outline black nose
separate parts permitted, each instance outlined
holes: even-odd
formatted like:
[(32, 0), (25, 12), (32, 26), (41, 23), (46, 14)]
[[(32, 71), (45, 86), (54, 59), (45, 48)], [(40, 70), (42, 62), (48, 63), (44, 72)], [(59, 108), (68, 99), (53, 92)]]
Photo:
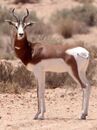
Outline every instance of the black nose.
[(22, 37), (23, 35), (23, 33), (18, 34)]

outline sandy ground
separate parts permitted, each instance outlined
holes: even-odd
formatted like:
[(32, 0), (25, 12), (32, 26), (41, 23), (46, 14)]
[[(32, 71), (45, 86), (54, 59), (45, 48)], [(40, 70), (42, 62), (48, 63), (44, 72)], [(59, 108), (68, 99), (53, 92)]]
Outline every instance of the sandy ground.
[(89, 115), (87, 119), (88, 120), (79, 120), (80, 110), (81, 112), (81, 107), (82, 93), (80, 88), (74, 89), (68, 88), (68, 89), (64, 87), (63, 89), (58, 88), (54, 89), (47, 89), (46, 92), (45, 96), (46, 100), (46, 106), (47, 110), (45, 114), (45, 120), (40, 121), (34, 120), (33, 119), (34, 115), (37, 110), (37, 106), (36, 89), (30, 91), (25, 93), (25, 94), (16, 95), (14, 94), (0, 94), (0, 130), (97, 130), (97, 100), (96, 102), (97, 94), (97, 88), (93, 86), (90, 100)]

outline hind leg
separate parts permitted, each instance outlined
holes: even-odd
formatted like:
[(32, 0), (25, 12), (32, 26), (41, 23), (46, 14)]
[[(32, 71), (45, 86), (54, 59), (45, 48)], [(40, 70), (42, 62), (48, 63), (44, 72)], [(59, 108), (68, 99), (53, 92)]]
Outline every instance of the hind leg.
[(83, 83), (84, 83), (86, 87), (81, 89), (83, 89), (83, 98), (82, 107), (82, 111), (80, 119), (86, 119), (86, 117), (88, 114), (89, 100), (91, 89), (90, 83), (89, 82), (86, 76), (85, 72), (80, 72), (79, 74)]
[(87, 79), (85, 71), (83, 72), (78, 72), (77, 68), (73, 69), (72, 68), (69, 72), (69, 73), (74, 80), (79, 84), (80, 84), (83, 90), (83, 97), (82, 106), (82, 110), (80, 119), (86, 119), (86, 117), (88, 114), (89, 99), (90, 95), (91, 87), (89, 81)]

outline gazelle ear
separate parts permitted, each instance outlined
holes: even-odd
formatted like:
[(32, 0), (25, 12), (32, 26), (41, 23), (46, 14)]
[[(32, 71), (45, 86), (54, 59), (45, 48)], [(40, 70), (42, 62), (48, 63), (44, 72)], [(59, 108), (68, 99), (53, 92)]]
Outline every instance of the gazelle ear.
[(25, 23), (25, 28), (29, 26), (31, 26), (36, 22), (27, 22), (29, 23)]
[(11, 25), (12, 25), (17, 28), (17, 23), (10, 20), (4, 20), (4, 22), (6, 22), (10, 24)]
[(6, 22), (10, 24), (11, 25), (13, 25), (13, 22), (10, 20), (4, 20), (4, 22)]

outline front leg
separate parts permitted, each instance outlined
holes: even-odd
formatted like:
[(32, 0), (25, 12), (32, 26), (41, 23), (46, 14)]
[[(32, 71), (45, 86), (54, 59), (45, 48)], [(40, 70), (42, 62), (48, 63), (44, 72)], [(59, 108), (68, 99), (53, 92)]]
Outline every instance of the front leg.
[(37, 92), (38, 106), (38, 111), (35, 116), (34, 119), (38, 119), (43, 120), (44, 119), (45, 105), (44, 92), (45, 94), (45, 71), (44, 73), (41, 69), (37, 69), (34, 73), (37, 80)]
[(89, 99), (90, 95), (91, 87), (90, 85), (87, 85), (86, 88), (83, 89), (83, 100), (82, 107), (82, 111), (80, 119), (84, 119), (85, 121), (86, 117), (87, 115), (88, 117), (88, 113)]

